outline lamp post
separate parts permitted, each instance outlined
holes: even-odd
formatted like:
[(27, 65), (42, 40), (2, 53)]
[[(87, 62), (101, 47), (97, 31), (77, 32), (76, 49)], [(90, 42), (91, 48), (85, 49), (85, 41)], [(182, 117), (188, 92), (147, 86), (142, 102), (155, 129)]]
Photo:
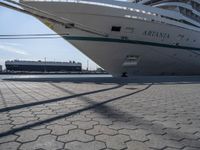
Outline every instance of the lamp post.
[(46, 56), (44, 59), (44, 72), (46, 72)]

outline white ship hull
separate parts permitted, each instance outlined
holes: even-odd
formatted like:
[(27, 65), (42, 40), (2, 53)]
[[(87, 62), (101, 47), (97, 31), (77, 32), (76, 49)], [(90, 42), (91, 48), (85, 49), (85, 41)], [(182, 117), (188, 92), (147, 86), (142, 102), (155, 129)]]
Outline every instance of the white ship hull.
[[(124, 73), (126, 73), (130, 76), (135, 75), (200, 75), (200, 32), (187, 28), (165, 23), (165, 24), (156, 21), (150, 22), (145, 20), (153, 16), (144, 14), (139, 16), (137, 12), (132, 12), (121, 9), (90, 5), (73, 3), (45, 2), (25, 2), (29, 5), (48, 12), (60, 17), (66, 18), (85, 25), (102, 33), (108, 34), (108, 36), (106, 37), (70, 28), (66, 28), (60, 25), (50, 22), (52, 30), (60, 34), (66, 33), (67, 34), (64, 38), (72, 44), (106, 70), (113, 75), (120, 76)], [(112, 26), (121, 26), (121, 32), (115, 32), (111, 31)], [(46, 20), (41, 20), (46, 24)], [(135, 5), (135, 7), (140, 7), (142, 6)]]
[[(111, 74), (116, 75), (120, 75), (124, 72), (126, 72), (130, 75), (189, 75), (200, 74), (200, 70), (196, 69), (200, 67), (199, 56), (197, 58), (196, 54), (191, 53), (190, 51), (177, 49), (162, 48), (158, 47), (134, 44), (123, 43), (113, 42), (102, 42), (80, 41), (76, 40), (72, 41), (68, 40), (73, 44), (79, 49), (107, 70), (109, 70)], [(127, 55), (131, 55), (142, 56), (138, 64), (139, 65), (123, 65)]]

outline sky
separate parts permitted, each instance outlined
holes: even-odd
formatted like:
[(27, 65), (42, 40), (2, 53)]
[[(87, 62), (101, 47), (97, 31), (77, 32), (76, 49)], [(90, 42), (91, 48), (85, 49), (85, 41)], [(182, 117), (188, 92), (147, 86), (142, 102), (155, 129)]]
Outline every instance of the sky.
[[(72, 61), (81, 62), (83, 66), (83, 70), (87, 68), (87, 60), (89, 63), (89, 69), (94, 70), (99, 66), (73, 46), (62, 38), (58, 38), (56, 39), (45, 39), (23, 40), (10, 40), (12, 39), (6, 40), (0, 39), (0, 65), (4, 66), (6, 60), (35, 60), (35, 61), (39, 60), (43, 60), (52, 61)], [(35, 18), (31, 16), (6, 8), (0, 6), (0, 35), (4, 35), (27, 34), (56, 34), (52, 30), (47, 27)]]

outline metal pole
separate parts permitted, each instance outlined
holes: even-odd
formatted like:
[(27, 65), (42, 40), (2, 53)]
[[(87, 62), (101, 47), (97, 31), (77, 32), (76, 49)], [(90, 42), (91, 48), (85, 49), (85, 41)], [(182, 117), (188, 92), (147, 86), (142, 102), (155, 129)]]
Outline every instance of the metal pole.
[(46, 57), (43, 59), (45, 60), (44, 65), (44, 72), (46, 72)]

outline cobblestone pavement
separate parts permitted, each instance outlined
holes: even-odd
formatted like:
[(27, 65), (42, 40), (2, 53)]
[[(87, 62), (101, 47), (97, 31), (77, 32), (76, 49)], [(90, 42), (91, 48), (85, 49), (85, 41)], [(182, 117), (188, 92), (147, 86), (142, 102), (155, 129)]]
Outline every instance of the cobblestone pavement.
[[(28, 81), (0, 80), (0, 150), (55, 150), (59, 149), (74, 150), (122, 150), (126, 149), (131, 150), (200, 150), (200, 82), (187, 80), (175, 80), (166, 82), (150, 80), (147, 82), (132, 82), (138, 80), (134, 78), (128, 79), (122, 82), (104, 82), (104, 80), (100, 82), (90, 82), (82, 80), (81, 82), (70, 81)], [(105, 81), (112, 81), (111, 77)]]

